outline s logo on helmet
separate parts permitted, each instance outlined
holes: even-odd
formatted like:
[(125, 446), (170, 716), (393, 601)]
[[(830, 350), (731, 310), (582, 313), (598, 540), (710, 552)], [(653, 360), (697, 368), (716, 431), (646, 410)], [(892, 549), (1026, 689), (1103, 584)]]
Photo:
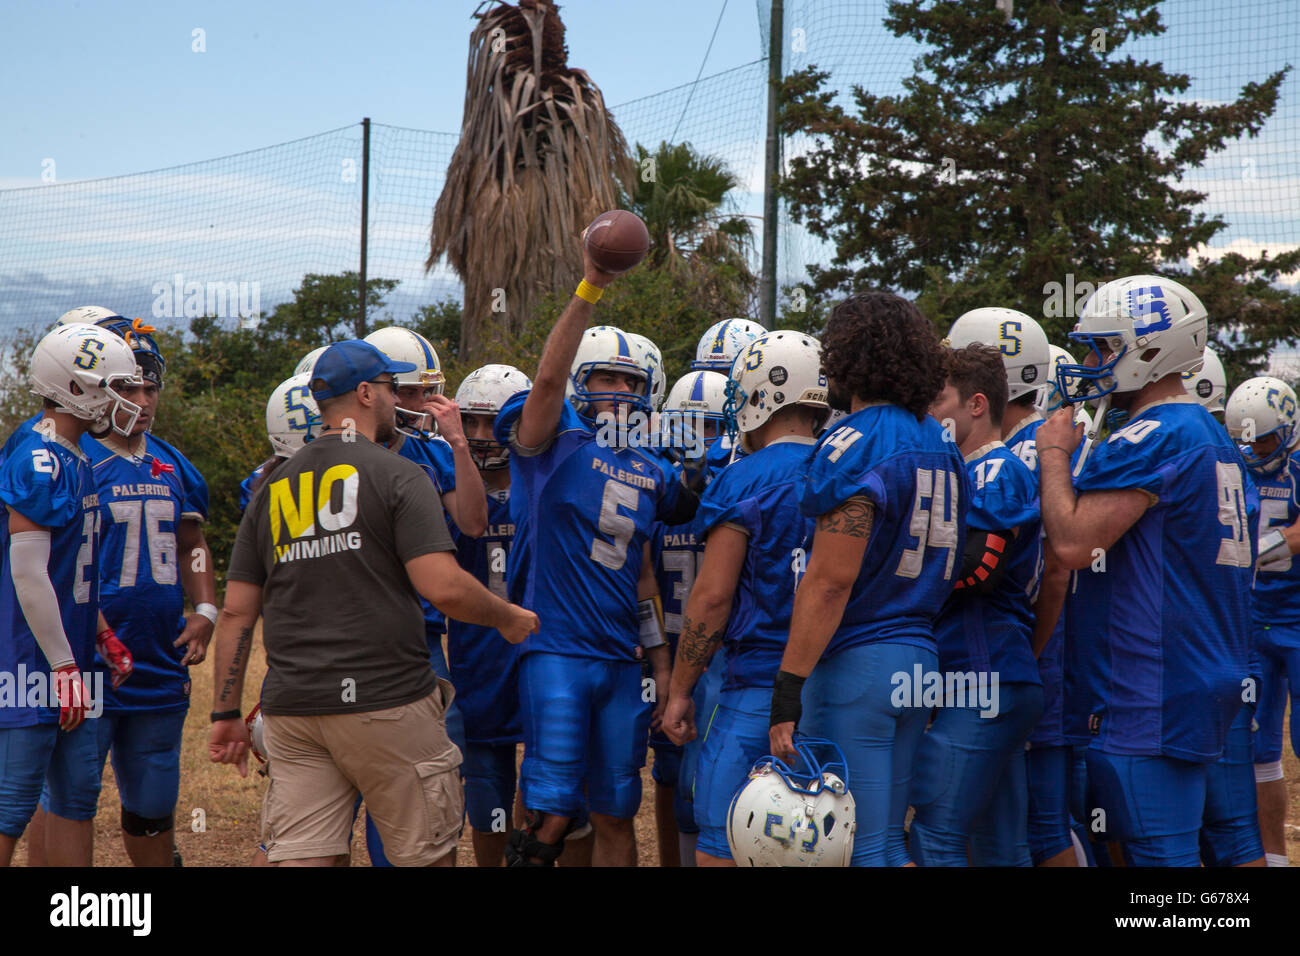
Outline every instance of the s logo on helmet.
[(1296, 413), (1295, 401), (1289, 396), (1283, 396), (1277, 388), (1272, 388), (1267, 391), (1266, 399), (1267, 405), (1277, 410), (1282, 417), (1294, 417)]
[(1019, 354), (1022, 350), (1022, 343), (1021, 339), (1022, 323), (1017, 320), (1007, 320), (1000, 323), (999, 333), (1001, 340), (1000, 349), (1004, 356), (1013, 357)]
[(89, 371), (94, 369), (104, 348), (104, 341), (91, 337), (86, 337), (82, 342), (81, 346), (74, 358), (74, 365), (78, 368)]
[[(1132, 289), (1128, 294), (1128, 305), (1130, 314), (1134, 319), (1133, 331), (1135, 335), (1140, 336), (1169, 329), (1172, 325), (1172, 320), (1160, 286), (1149, 286)], [(1155, 316), (1152, 320), (1145, 323), (1138, 321), (1143, 316)]]

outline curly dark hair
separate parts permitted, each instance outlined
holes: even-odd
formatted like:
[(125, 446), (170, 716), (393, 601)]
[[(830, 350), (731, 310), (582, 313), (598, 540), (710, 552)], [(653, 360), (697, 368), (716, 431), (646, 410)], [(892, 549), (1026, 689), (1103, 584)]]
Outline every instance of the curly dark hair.
[(850, 395), (865, 401), (885, 401), (900, 405), (922, 420), (946, 383), (949, 350), (944, 348), (933, 326), (912, 302), (888, 292), (872, 290), (856, 294), (834, 307), (821, 337), (823, 370), (831, 387), (834, 404), (847, 404)]

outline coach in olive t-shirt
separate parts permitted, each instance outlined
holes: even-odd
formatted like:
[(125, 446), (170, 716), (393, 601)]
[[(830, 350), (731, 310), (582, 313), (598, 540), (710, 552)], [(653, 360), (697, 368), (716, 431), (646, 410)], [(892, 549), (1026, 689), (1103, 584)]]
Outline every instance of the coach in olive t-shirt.
[(454, 551), (437, 492), (424, 471), (417, 465), (358, 435), (333, 431), (310, 442), (277, 469), (252, 500), (240, 524), (227, 578), (263, 587), (263, 635), (269, 668), (260, 700), (265, 714), (296, 716), (364, 712), (406, 704), (432, 693), (436, 678), (429, 666), (422, 607), (404, 567), (406, 561), (430, 552)]

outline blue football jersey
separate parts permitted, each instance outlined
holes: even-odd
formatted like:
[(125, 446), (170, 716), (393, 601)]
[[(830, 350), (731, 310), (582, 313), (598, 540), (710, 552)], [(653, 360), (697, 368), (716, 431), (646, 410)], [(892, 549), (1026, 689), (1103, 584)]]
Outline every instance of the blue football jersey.
[(0, 517), (0, 671), (7, 679), (0, 678), (0, 727), (15, 727), (58, 722), (58, 707), (28, 707), (26, 682), (18, 686), (22, 673), (50, 672), (49, 664), (30, 629), (16, 595), (9, 555), (8, 509), (50, 530), (51, 544), (48, 573), (58, 600), (63, 628), (79, 670), (88, 674), (94, 667), (97, 614), (99, 606), (98, 525), (99, 512), (91, 466), (83, 451), (56, 437), (50, 440), (24, 426), (21, 438), (10, 444), (0, 469), (0, 504), (6, 509)]
[(875, 509), (864, 560), (838, 628), (825, 651), (827, 657), (860, 644), (887, 641), (934, 648), (933, 621), (955, 584), (965, 542), (965, 513), (969, 500), (969, 480), (956, 443), (946, 440), (941, 425), (928, 416), (919, 421), (901, 405), (873, 404), (848, 415), (820, 438), (814, 452), (800, 507), (811, 518), (826, 514), (851, 497), (864, 496)]
[(597, 440), (597, 434), (566, 401), (554, 438), (536, 455), (522, 454), (512, 437), (528, 393), (514, 395), (499, 412), (494, 429), (497, 442), (511, 447), (512, 510), (517, 535), (509, 556), (507, 579), (511, 600), (539, 614), (541, 630), (522, 644), (523, 653), (544, 652), (617, 660), (635, 660), (638, 647), (637, 593), (644, 547), (655, 521), (673, 512), (680, 485), (666, 473), (658, 457), (642, 449), (604, 447)]
[(177, 533), (181, 519), (207, 520), (209, 491), (200, 473), (178, 450), (153, 435), (145, 435), (145, 451), (139, 460), (127, 457), (88, 437), (81, 444), (90, 457), (99, 501), (101, 525), (100, 551), (101, 611), (119, 639), (132, 653), (135, 668), (130, 679), (114, 691), (106, 679), (106, 712), (161, 712), (188, 707), (190, 681), (188, 669), (180, 663), (187, 649), (173, 645), (185, 625), (184, 596), (178, 564), (190, 556), (178, 554)]
[[(650, 541), (652, 557), (663, 610), (665, 634), (674, 657), (682, 628), (685, 606), (702, 561), (703, 541), (696, 538), (694, 521), (671, 526), (657, 520), (654, 525)], [(730, 458), (729, 450), (727, 455), (715, 458), (706, 453), (706, 489), (726, 465)], [(709, 453), (722, 442), (718, 438), (708, 445)], [(669, 470), (671, 475), (679, 473), (675, 467)]]
[[(501, 744), (522, 741), (519, 711), (518, 668), (520, 646), (508, 643), (496, 629), (449, 619), (447, 632), (449, 669), (456, 692), (455, 703), (463, 715), (466, 739), (472, 743)], [(449, 528), (457, 548), (456, 557), (461, 567), (500, 598), (507, 599), (505, 576), (508, 554), (516, 532), (510, 514), (510, 489), (486, 492), (489, 514), (487, 529), (480, 538), (472, 538), (464, 534), (449, 520)]]
[[(1253, 614), (1257, 625), (1294, 625), (1300, 622), (1300, 555), (1293, 555), (1286, 563), (1266, 569), (1259, 569), (1254, 577)], [(1285, 528), (1300, 520), (1300, 451), (1289, 458), (1278, 472), (1268, 476), (1252, 475), (1258, 487), (1260, 513), (1259, 533)]]
[[(440, 495), (455, 490), (455, 473), (453, 452), (446, 440), (438, 436), (427, 436), (421, 439), (415, 439), (399, 433), (390, 448), (393, 452), (421, 466), (431, 478)], [(421, 596), (420, 600), (426, 623), (426, 635), (430, 643), (430, 653), (442, 654), (441, 637), (447, 628), (445, 615)], [(434, 647), (435, 638), (439, 645)], [(452, 517), (447, 513), (448, 522)]]
[[(1037, 660), (1038, 671), (1044, 692), (1044, 709), (1039, 721), (1029, 738), (1030, 745), (1043, 747), (1087, 744), (1090, 736), (1088, 730), (1088, 708), (1086, 695), (1080, 695), (1072, 701), (1067, 698), (1065, 687), (1065, 612), (1063, 604), (1052, 633)], [(1035, 411), (1022, 422), (1019, 428), (1005, 439), (1005, 446), (1034, 473), (1037, 483), (1038, 467), (1036, 433), (1046, 419)]]
[(253, 490), (260, 480), (264, 471), (264, 465), (259, 465), (245, 478), (239, 483), (239, 509), (242, 514), (247, 508), (253, 495)]
[(721, 526), (735, 526), (748, 536), (748, 544), (724, 637), (726, 660), (723, 688), (770, 687), (779, 668), (789, 633), (795, 589), (806, 565), (815, 519), (800, 512), (798, 506), (813, 441), (786, 440), (775, 442), (730, 465), (706, 490), (696, 516), (697, 538), (705, 541), (709, 532)]
[(1216, 761), (1242, 699), (1251, 642), (1249, 597), (1254, 555), (1247, 510), (1248, 479), (1240, 454), (1220, 425), (1194, 399), (1181, 397), (1149, 405), (1092, 450), (1075, 484), (1079, 494), (1110, 489), (1142, 489), (1156, 501), (1120, 539), (1088, 568), (1076, 572), (1067, 607), (1068, 676), (1088, 698), (1093, 745), (1106, 752), (1128, 755), (1159, 755), (1200, 762)]
[(944, 671), (997, 673), (1001, 684), (1017, 682), (1042, 684), (1032, 649), (1033, 607), (1042, 570), (1041, 524), (1037, 476), (1000, 440), (981, 447), (965, 459), (972, 485), (967, 520), (968, 530), (1017, 532), (1004, 553), (1005, 575), (996, 590), (987, 595), (968, 590), (954, 592), (934, 624), (940, 666)]
[(33, 432), (36, 424), (40, 422), (43, 416), (43, 412), (38, 412), (22, 423), (14, 430), (0, 449), (0, 466), (6, 460), (11, 451), (29, 435)]

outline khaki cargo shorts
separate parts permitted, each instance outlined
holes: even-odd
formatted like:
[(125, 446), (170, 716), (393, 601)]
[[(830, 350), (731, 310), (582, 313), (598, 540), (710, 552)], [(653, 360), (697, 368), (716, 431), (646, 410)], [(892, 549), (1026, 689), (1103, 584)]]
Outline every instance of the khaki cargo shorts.
[(348, 854), (357, 795), (359, 791), (383, 840), (385, 854), (394, 866), (429, 866), (455, 848), (463, 821), (464, 799), (459, 770), (463, 755), (447, 735), (444, 715), (455, 694), (451, 684), (440, 677), (436, 691), (416, 702), (383, 710), (351, 714), (315, 716), (265, 716), (264, 728), (270, 781), (264, 800), (264, 837), (270, 862)]

